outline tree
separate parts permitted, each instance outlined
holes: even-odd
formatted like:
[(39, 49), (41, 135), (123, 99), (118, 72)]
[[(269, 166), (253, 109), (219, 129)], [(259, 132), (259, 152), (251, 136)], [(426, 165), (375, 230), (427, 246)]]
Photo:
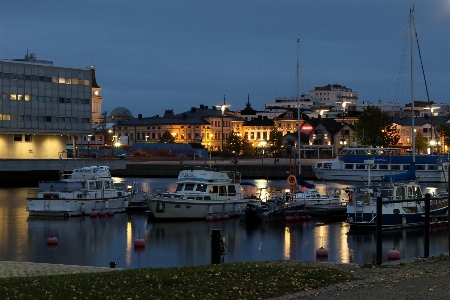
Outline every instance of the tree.
[(272, 153), (280, 152), (283, 144), (283, 136), (282, 132), (277, 129), (276, 125), (274, 125), (269, 134), (269, 140), (268, 138), (269, 147), (269, 151)]
[(421, 131), (417, 131), (415, 134), (415, 147), (417, 151), (424, 151), (427, 149), (428, 145), (428, 144), (423, 135)]
[(393, 118), (387, 112), (382, 112), (380, 108), (373, 106), (367, 106), (367, 107), (355, 123), (355, 137), (359, 144), (384, 147), (391, 147), (397, 144), (400, 138), (396, 130), (396, 126), (393, 125)]
[(167, 129), (161, 136), (160, 141), (162, 143), (174, 143), (175, 141), (175, 137), (173, 136), (172, 135)]
[(442, 137), (444, 142), (444, 145), (449, 146), (450, 146), (450, 124), (448, 123), (441, 123), (436, 126), (436, 130), (440, 137)]

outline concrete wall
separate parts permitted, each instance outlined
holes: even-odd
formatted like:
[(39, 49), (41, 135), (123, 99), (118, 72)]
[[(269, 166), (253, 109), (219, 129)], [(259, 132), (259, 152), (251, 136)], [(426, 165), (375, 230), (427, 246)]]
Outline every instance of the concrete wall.
[(59, 153), (65, 150), (67, 140), (66, 135), (41, 135), (39, 134), (31, 135), (31, 141), (27, 143), (24, 139), (26, 135), (22, 134), (22, 141), (14, 141), (14, 134), (0, 134), (0, 158), (5, 159), (40, 159), (59, 158)]

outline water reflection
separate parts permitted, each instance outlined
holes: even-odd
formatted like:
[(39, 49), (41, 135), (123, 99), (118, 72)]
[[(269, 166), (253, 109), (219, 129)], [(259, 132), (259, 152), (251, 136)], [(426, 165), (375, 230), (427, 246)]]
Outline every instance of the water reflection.
[[(209, 264), (211, 259), (211, 229), (220, 229), (221, 236), (225, 238), (229, 253), (224, 257), (225, 262), (259, 261), (268, 260), (295, 260), (312, 261), (321, 260), (333, 262), (356, 263), (364, 263), (374, 260), (376, 241), (374, 233), (357, 234), (349, 233), (347, 224), (343, 222), (332, 222), (326, 219), (314, 219), (310, 222), (274, 223), (249, 226), (238, 220), (153, 223), (148, 222), (145, 214), (117, 214), (113, 217), (95, 218), (86, 217), (65, 219), (57, 218), (28, 218), (26, 203), (27, 189), (0, 189), (0, 237), (3, 242), (0, 246), (0, 254), (3, 260), (100, 266), (107, 267), (111, 261), (117, 262), (117, 267), (125, 268), (160, 267), (170, 267)], [(383, 261), (387, 261), (387, 250), (394, 248), (400, 251), (402, 258), (423, 256), (423, 231), (419, 229), (383, 233)], [(131, 179), (144, 191), (175, 190), (174, 179)], [(447, 228), (433, 228), (430, 240), (430, 254), (448, 251)], [(286, 181), (270, 181), (260, 180), (253, 183), (266, 190), (285, 188)], [(349, 186), (346, 184), (331, 184), (320, 182), (316, 186), (322, 193)], [(323, 246), (329, 250), (329, 257), (316, 258), (316, 250)], [(56, 236), (60, 242), (55, 246), (48, 246), (46, 242), (50, 236)], [(138, 238), (143, 238), (146, 244), (144, 248), (134, 248), (134, 241)], [(125, 180), (119, 177), (117, 181)]]

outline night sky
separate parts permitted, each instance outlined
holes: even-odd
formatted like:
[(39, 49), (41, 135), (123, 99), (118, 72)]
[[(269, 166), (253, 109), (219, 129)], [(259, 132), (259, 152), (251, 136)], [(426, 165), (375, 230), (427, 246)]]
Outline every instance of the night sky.
[[(410, 102), (409, 10), (415, 5), (414, 16), (431, 102), (449, 103), (450, 67), (450, 0), (396, 0), (365, 1), (361, 0), (245, 1), (195, 1), (102, 0), (54, 1), (15, 1), (2, 1), (0, 8), (0, 59), (23, 58), (26, 53), (36, 53), (37, 59), (52, 60), (56, 66), (87, 67), (93, 62), (96, 69), (97, 81), (103, 92), (103, 110), (109, 114), (114, 108), (121, 106), (128, 108), (136, 117), (140, 112), (145, 117), (163, 114), (167, 108), (179, 113), (201, 104), (214, 105), (223, 103), (224, 94), (231, 110), (245, 109), (248, 93), (253, 109), (262, 110), (265, 102), (273, 102), (275, 98), (296, 96), (297, 39), (300, 39), (300, 92), (305, 93), (317, 86), (338, 83), (359, 92), (359, 101), (378, 101), (405, 104)], [(427, 100), (420, 61), (415, 46), (415, 88), (416, 100)]]

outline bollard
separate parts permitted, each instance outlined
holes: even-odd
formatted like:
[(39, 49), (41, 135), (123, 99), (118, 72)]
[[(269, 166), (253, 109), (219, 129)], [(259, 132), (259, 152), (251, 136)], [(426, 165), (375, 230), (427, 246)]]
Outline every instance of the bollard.
[(116, 268), (114, 267), (118, 264), (115, 262), (110, 262), (109, 265), (110, 263), (110, 268)]
[(211, 264), (220, 264), (221, 256), (220, 244), (221, 240), (220, 229), (212, 229), (211, 240)]

